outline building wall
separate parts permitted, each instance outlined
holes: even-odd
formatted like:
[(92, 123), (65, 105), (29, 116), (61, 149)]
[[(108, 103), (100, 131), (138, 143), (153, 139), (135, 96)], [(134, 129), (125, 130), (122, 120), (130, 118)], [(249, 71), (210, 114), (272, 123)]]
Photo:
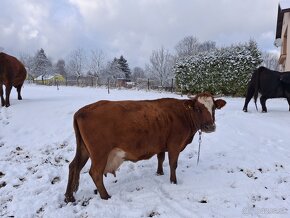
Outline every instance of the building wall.
[(285, 71), (290, 71), (290, 12), (286, 12), (288, 13), (284, 13), (283, 23), (282, 30), (281, 38), (282, 40), (281, 51), (281, 55), (280, 59), (283, 55), (286, 55), (286, 59), (282, 62), (282, 70)]

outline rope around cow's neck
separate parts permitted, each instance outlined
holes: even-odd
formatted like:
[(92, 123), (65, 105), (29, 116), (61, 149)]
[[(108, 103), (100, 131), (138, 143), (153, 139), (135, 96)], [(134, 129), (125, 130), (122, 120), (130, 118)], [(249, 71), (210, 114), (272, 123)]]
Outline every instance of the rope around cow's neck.
[(200, 149), (202, 140), (201, 139), (202, 131), (200, 130), (198, 130), (199, 136), (199, 142), (198, 140), (199, 144), (198, 153), (197, 164), (198, 166), (200, 154)]

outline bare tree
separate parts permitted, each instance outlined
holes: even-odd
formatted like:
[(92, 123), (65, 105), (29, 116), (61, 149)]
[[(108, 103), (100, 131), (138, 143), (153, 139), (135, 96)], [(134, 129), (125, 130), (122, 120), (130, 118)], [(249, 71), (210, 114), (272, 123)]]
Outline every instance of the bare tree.
[(178, 57), (182, 57), (194, 55), (198, 54), (198, 53), (210, 51), (216, 48), (216, 43), (212, 41), (206, 41), (201, 43), (196, 37), (190, 36), (188, 36), (184, 38), (179, 42), (177, 44), (175, 47), (176, 52)]
[(84, 71), (85, 67), (85, 65), (86, 57), (83, 49), (79, 48), (73, 51), (72, 52), (69, 57), (67, 69), (68, 73), (72, 74), (70, 75), (75, 75), (77, 79), (77, 84), (79, 87), (79, 80)]
[(173, 58), (171, 54), (170, 54), (168, 50), (164, 49), (164, 47), (159, 48), (161, 49), (155, 50), (153, 51), (150, 58), (150, 62), (149, 65), (146, 66), (147, 69), (153, 77), (159, 80), (160, 84), (163, 87), (165, 85), (164, 83), (173, 78), (173, 69), (172, 71), (173, 63)]
[(279, 58), (277, 54), (275, 53), (267, 52), (266, 52), (262, 53), (263, 64), (262, 62), (262, 64), (266, 67), (272, 70), (279, 70), (279, 64), (278, 60)]
[(66, 78), (67, 74), (66, 76), (65, 64), (65, 61), (63, 59), (59, 59), (55, 65), (54, 68), (54, 72), (57, 74), (59, 74)]
[(98, 82), (102, 69), (103, 71), (104, 67), (105, 56), (102, 50), (92, 50), (91, 53), (89, 69), (91, 76), (97, 79)]
[(141, 78), (145, 78), (145, 71), (140, 67), (135, 67), (133, 68), (132, 77), (132, 81), (136, 82), (137, 80), (137, 79)]
[[(32, 70), (34, 65), (34, 59), (31, 55), (27, 53), (22, 52), (20, 53), (19, 54), (19, 59), (24, 65), (28, 72), (30, 76), (32, 76), (31, 73)], [(33, 77), (32, 79), (34, 79)]]
[(196, 54), (198, 50), (199, 44), (198, 39), (195, 37), (191, 36), (187, 36), (179, 42), (178, 43), (175, 47), (176, 53), (177, 51), (177, 56), (180, 57), (188, 56)]

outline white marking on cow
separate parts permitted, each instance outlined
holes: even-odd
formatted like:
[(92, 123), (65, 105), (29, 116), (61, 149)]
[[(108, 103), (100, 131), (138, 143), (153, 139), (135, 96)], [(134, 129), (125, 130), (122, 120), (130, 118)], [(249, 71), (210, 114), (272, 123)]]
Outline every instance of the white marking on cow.
[(118, 148), (115, 148), (111, 150), (108, 157), (106, 166), (104, 172), (105, 176), (108, 173), (112, 173), (115, 177), (115, 172), (120, 166), (123, 162), (126, 154), (123, 150)]
[(200, 97), (199, 96), (198, 101), (206, 107), (211, 115), (212, 115), (212, 110), (214, 103), (212, 98), (210, 97)]

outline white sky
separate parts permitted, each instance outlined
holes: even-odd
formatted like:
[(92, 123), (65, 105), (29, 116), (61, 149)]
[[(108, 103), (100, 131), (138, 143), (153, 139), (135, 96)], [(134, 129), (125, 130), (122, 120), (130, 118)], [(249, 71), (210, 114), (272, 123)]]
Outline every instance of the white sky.
[(16, 55), (22, 52), (34, 54), (38, 49), (43, 48), (48, 56), (55, 61), (59, 58), (65, 58), (72, 50), (80, 47), (87, 50), (94, 49), (101, 49), (105, 52), (108, 59), (123, 55), (128, 61), (130, 67), (138, 65), (142, 67), (147, 62), (152, 51), (162, 46), (173, 52), (176, 43), (186, 36), (191, 35), (195, 36), (201, 41), (210, 40), (215, 41), (219, 45), (228, 45), (232, 43), (245, 42), (251, 38), (257, 41), (260, 48), (267, 51), (276, 49), (273, 44), (275, 37), (278, 4), (279, 0), (53, 0), (49, 1), (41, 0), (0, 0), (0, 47), (3, 47), (5, 52)]

